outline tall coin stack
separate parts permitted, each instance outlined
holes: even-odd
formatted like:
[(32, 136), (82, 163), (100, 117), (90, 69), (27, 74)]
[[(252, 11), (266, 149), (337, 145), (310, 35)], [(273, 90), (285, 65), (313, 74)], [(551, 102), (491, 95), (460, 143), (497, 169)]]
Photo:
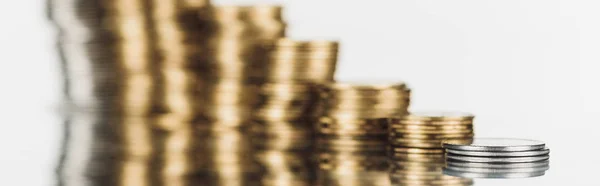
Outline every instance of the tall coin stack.
[(260, 57), (257, 48), (262, 42), (273, 40), (283, 37), (285, 30), (285, 24), (282, 19), (282, 9), (278, 6), (215, 6), (199, 10), (203, 29), (202, 41), (199, 48), (200, 55), (196, 56), (195, 68), (198, 72), (198, 98), (196, 103), (202, 123), (209, 126), (200, 126), (216, 129), (240, 129), (249, 123), (251, 116), (251, 107), (256, 100), (256, 89), (259, 80), (251, 79), (250, 75), (255, 69), (251, 68), (253, 64), (257, 63)]
[(255, 64), (260, 63), (261, 56), (258, 49), (262, 43), (272, 41), (284, 36), (286, 25), (282, 18), (282, 8), (278, 6), (260, 5), (262, 6), (220, 6), (208, 7), (199, 11), (201, 26), (203, 26), (200, 44), (198, 50), (200, 54), (193, 58), (194, 66), (198, 73), (197, 83), (198, 87), (197, 92), (196, 108), (199, 112), (195, 125), (199, 132), (198, 141), (199, 170), (209, 183), (219, 185), (243, 185), (260, 176), (254, 156), (255, 152), (246, 131), (251, 122), (252, 108), (257, 99), (256, 95), (261, 79), (250, 76), (261, 68), (254, 68)]
[[(186, 101), (167, 99), (162, 99), (174, 97), (170, 93), (180, 94), (180, 87), (172, 88), (186, 83), (180, 73), (171, 71), (180, 71), (184, 66), (172, 67), (167, 70), (166, 66), (176, 66), (184, 62), (168, 59), (171, 54), (161, 49), (172, 47), (187, 48), (181, 41), (188, 37), (194, 28), (183, 27), (183, 25), (196, 25), (189, 22), (195, 19), (184, 19), (189, 12), (194, 12), (198, 7), (208, 4), (206, 0), (186, 1), (173, 0), (167, 1), (135, 1), (129, 0), (95, 1), (51, 0), (49, 4), (49, 16), (59, 32), (59, 40), (57, 44), (61, 57), (65, 86), (65, 92), (68, 105), (78, 110), (107, 111), (121, 115), (128, 115), (145, 116), (150, 113), (161, 112), (175, 112), (172, 108), (161, 107), (176, 107), (190, 113)], [(171, 42), (166, 48), (165, 40)]]
[(333, 41), (303, 41), (287, 39), (281, 39), (274, 42), (266, 43), (261, 47), (263, 60), (256, 67), (262, 67), (264, 71), (251, 75), (257, 79), (263, 79), (258, 92), (258, 99), (255, 105), (251, 130), (253, 144), (258, 150), (256, 158), (261, 164), (265, 171), (261, 179), (262, 183), (266, 185), (314, 185), (315, 173), (311, 156), (314, 135), (313, 126), (316, 97), (314, 89), (314, 83), (330, 82), (333, 78), (338, 55), (338, 43)]

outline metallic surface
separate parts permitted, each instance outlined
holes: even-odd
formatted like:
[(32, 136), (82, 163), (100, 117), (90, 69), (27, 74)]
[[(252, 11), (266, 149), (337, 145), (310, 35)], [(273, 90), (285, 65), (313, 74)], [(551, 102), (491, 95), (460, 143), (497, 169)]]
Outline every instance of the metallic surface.
[(520, 163), (478, 163), (474, 162), (454, 161), (449, 160), (447, 161), (446, 162), (447, 166), (460, 167), (484, 168), (500, 168), (498, 169), (506, 168), (504, 169), (513, 168), (523, 168), (532, 167), (549, 166), (550, 164), (549, 160), (543, 161), (534, 162)]
[(495, 151), (508, 152), (527, 151), (531, 151), (544, 149), (546, 143), (539, 141), (535, 140), (521, 139), (497, 138), (475, 138), (472, 142), (466, 143), (456, 142), (458, 143), (448, 142), (444, 142), (444, 148), (467, 151)]
[(446, 158), (453, 160), (464, 161), (468, 162), (489, 163), (521, 163), (534, 162), (548, 160), (550, 156), (546, 155), (541, 156), (519, 157), (479, 157), (463, 156), (447, 154)]
[(451, 154), (467, 156), (491, 157), (520, 157), (533, 156), (537, 156), (548, 155), (551, 151), (547, 148), (540, 150), (529, 151), (507, 152), (482, 151), (466, 151), (460, 150), (446, 149), (446, 152)]
[(545, 171), (534, 172), (514, 173), (486, 173), (468, 172), (464, 172), (454, 171), (446, 169), (444, 169), (443, 172), (444, 174), (458, 177), (469, 178), (478, 178), (499, 179), (507, 179), (520, 178), (524, 178), (537, 177), (545, 175)]
[(540, 172), (548, 170), (551, 167), (547, 166), (530, 167), (518, 168), (511, 168), (507, 169), (497, 168), (481, 168), (465, 167), (461, 167), (449, 166), (445, 168), (448, 170), (464, 172), (468, 172), (489, 173), (521, 173), (536, 172)]

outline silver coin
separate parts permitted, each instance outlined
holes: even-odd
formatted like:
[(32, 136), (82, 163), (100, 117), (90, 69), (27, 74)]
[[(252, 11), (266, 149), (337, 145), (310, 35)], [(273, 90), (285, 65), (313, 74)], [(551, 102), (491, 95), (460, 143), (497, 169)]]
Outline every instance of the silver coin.
[(469, 167), (449, 166), (444, 168), (451, 170), (465, 172), (486, 173), (521, 173), (536, 172), (545, 171), (549, 169), (549, 165), (545, 165), (547, 166), (532, 167), (514, 168), (487, 168)]
[(534, 172), (512, 173), (485, 173), (467, 172), (457, 171), (446, 169), (444, 169), (443, 172), (446, 175), (465, 178), (480, 178), (501, 179), (522, 178), (524, 178), (537, 177), (545, 175), (545, 171)]
[(470, 162), (489, 163), (516, 163), (535, 162), (542, 161), (550, 159), (548, 155), (542, 156), (520, 157), (478, 157), (464, 156), (447, 154), (447, 159), (462, 161)]
[(444, 148), (449, 149), (467, 151), (484, 151), (505, 152), (528, 151), (540, 150), (545, 148), (545, 143), (540, 141), (535, 140), (521, 139), (495, 138), (475, 138), (472, 142), (448, 141), (444, 142), (443, 145)]
[(548, 160), (536, 162), (516, 163), (484, 163), (468, 162), (456, 161), (448, 160), (450, 161), (446, 161), (446, 166), (463, 167), (484, 168), (495, 168), (502, 169), (519, 168), (538, 167), (549, 166), (550, 164)]
[(446, 149), (446, 152), (452, 154), (468, 156), (490, 157), (522, 157), (537, 156), (548, 155), (551, 151), (547, 148), (546, 148), (539, 150), (527, 151), (505, 152), (483, 151), (466, 151), (462, 150)]

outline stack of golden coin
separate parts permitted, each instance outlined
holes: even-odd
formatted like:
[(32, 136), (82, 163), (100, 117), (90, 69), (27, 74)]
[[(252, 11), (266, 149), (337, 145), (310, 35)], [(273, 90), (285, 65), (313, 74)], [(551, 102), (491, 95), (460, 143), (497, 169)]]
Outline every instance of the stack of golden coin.
[(335, 71), (338, 57), (339, 43), (334, 41), (320, 40), (310, 41), (306, 41), (287, 39), (281, 39), (275, 42), (264, 43), (258, 52), (262, 60), (256, 64), (257, 73), (251, 74), (269, 82), (303, 82), (324, 83), (333, 81)]
[[(264, 170), (260, 180), (263, 185), (314, 185), (315, 175), (314, 165), (311, 156), (314, 135), (313, 126), (314, 118), (313, 114), (316, 104), (316, 96), (313, 83), (320, 83), (332, 81), (337, 58), (338, 43), (333, 41), (303, 41), (287, 39), (282, 39), (272, 42), (264, 42), (257, 52), (257, 63), (253, 64), (250, 78), (260, 82), (257, 92), (257, 98), (253, 108), (253, 123), (249, 129), (252, 136), (252, 142), (257, 151), (256, 160), (260, 163)], [(326, 72), (317, 75), (316, 72)]]
[(68, 105), (78, 109), (111, 111), (123, 115), (145, 116), (156, 113), (179, 113), (185, 115), (192, 115), (194, 75), (188, 59), (198, 41), (196, 36), (201, 27), (197, 17), (197, 10), (207, 5), (208, 0), (152, 0), (148, 1), (132, 0), (112, 0), (108, 1), (94, 0), (87, 1), (69, 0), (49, 0), (49, 17), (59, 32), (57, 46), (60, 54), (65, 86), (64, 92)]
[(197, 88), (196, 109), (199, 113), (199, 119), (214, 124), (227, 123), (237, 129), (242, 128), (251, 121), (251, 108), (257, 100), (256, 94), (259, 81), (250, 77), (252, 70), (251, 65), (260, 62), (256, 59), (259, 54), (257, 48), (261, 43), (278, 39), (284, 36), (286, 25), (282, 18), (282, 8), (278, 6), (263, 6), (216, 6), (204, 8), (199, 11), (201, 25), (203, 30), (198, 55), (193, 57), (195, 61), (194, 68), (198, 71)]
[(368, 147), (366, 148), (384, 150), (387, 145), (388, 118), (402, 116), (406, 113), (410, 100), (410, 90), (403, 82), (392, 83), (366, 84), (337, 82), (337, 83), (322, 84), (319, 89), (320, 100), (319, 102), (321, 109), (319, 118), (317, 122), (316, 129), (319, 136), (319, 145), (325, 148), (350, 149)]
[[(333, 78), (338, 52), (338, 43), (334, 41), (306, 41), (287, 39), (281, 39), (276, 41), (263, 43), (260, 54), (264, 60), (256, 63), (260, 68), (250, 77), (263, 81), (258, 89), (258, 98), (253, 108), (253, 117), (254, 123), (252, 133), (256, 137), (257, 145), (283, 150), (290, 149), (298, 150), (305, 149), (312, 145), (314, 116), (317, 101), (314, 84), (330, 82)], [(282, 142), (294, 142), (285, 144)]]
[(389, 140), (392, 148), (418, 148), (436, 150), (442, 149), (441, 143), (445, 140), (467, 141), (472, 140), (474, 135), (473, 128), (473, 122), (474, 116), (468, 113), (452, 112), (415, 112), (400, 118), (390, 119), (390, 126)]
[(391, 167), (389, 173), (390, 178), (393, 185), (421, 186), (422, 185), (444, 186), (449, 185), (464, 186), (473, 185), (473, 179), (462, 178), (445, 175), (443, 174), (442, 170), (445, 165), (445, 160), (443, 150), (406, 149), (401, 149), (392, 153), (391, 160)]

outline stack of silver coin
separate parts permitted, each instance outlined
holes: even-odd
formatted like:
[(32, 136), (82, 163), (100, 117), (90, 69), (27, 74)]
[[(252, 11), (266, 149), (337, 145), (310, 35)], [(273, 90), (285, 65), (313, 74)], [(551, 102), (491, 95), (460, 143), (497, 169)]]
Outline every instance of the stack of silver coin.
[(447, 141), (443, 145), (446, 151), (446, 166), (444, 169), (444, 174), (455, 176), (473, 178), (521, 178), (542, 176), (549, 168), (549, 154), (550, 150), (546, 147), (545, 143), (540, 141), (523, 139), (489, 138), (476, 138), (471, 143)]

